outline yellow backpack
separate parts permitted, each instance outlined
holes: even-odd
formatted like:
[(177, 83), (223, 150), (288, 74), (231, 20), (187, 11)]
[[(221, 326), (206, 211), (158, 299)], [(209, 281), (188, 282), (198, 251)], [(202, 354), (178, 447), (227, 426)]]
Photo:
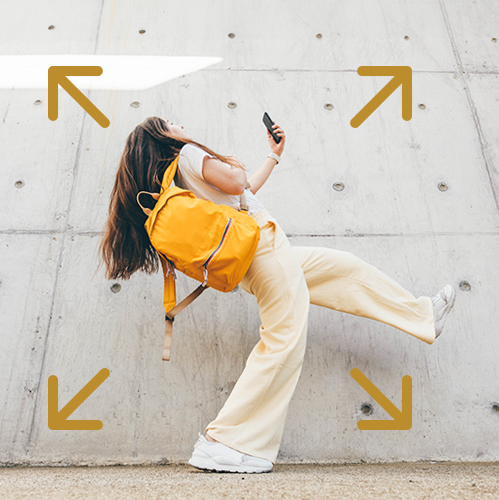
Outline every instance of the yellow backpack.
[[(164, 174), (160, 193), (151, 193), (141, 190), (137, 195), (137, 202), (148, 217), (144, 225), (152, 245), (160, 255), (164, 276), (164, 290), (163, 303), (165, 310), (165, 335), (162, 360), (169, 360), (171, 355), (172, 333), (172, 324), (176, 315), (194, 300), (208, 287), (225, 292), (233, 290), (245, 275), (256, 252), (260, 237), (260, 229), (255, 219), (249, 215), (244, 192), (241, 196), (241, 211), (228, 206), (197, 198), (191, 191), (177, 187), (169, 187), (177, 170), (179, 155), (167, 168)], [(203, 283), (176, 306), (175, 269)], [(140, 203), (139, 196), (142, 192), (149, 194), (158, 201), (153, 209), (144, 208)]]

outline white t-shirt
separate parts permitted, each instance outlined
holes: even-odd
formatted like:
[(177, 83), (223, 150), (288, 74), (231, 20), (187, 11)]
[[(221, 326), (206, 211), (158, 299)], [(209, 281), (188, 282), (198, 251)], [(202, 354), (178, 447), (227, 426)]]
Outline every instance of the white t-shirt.
[[(228, 205), (237, 210), (240, 208), (240, 195), (231, 195), (222, 191), (203, 178), (202, 171), (203, 160), (205, 156), (211, 157), (206, 151), (194, 144), (186, 144), (182, 148), (179, 154), (179, 158), (177, 171), (178, 183), (178, 187), (192, 191), (196, 197), (214, 202), (218, 204), (223, 204)], [(251, 215), (265, 208), (252, 192), (247, 188), (245, 193), (249, 214)], [(228, 164), (224, 163), (229, 170), (232, 167)]]

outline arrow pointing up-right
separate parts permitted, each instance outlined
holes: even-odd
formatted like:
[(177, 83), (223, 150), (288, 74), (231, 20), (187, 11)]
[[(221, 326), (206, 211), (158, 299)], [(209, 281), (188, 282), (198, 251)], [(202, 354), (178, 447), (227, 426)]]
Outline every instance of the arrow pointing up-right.
[(402, 86), (402, 117), (405, 121), (409, 121), (412, 117), (412, 68), (408, 66), (360, 66), (356, 72), (361, 76), (394, 76), (353, 118), (350, 123), (352, 127), (357, 128), (400, 86)]

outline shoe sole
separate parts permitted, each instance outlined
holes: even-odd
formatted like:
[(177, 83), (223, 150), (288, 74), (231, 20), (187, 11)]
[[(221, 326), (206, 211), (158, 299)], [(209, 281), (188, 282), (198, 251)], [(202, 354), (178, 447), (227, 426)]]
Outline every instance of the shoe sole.
[(213, 458), (205, 457), (193, 456), (188, 462), (190, 465), (199, 469), (217, 472), (242, 473), (262, 473), (269, 472), (273, 469), (265, 469), (256, 467), (246, 466), (232, 465), (226, 464), (222, 465), (216, 462)]
[[(454, 288), (455, 287), (450, 287), (449, 294), (449, 300), (443, 310), (443, 314), (439, 321), (438, 320), (438, 324), (440, 331), (440, 333), (435, 337), (437, 338), (442, 334), (448, 314), (452, 308), (454, 304), (456, 297), (456, 292)], [(436, 324), (435, 327), (437, 326)]]

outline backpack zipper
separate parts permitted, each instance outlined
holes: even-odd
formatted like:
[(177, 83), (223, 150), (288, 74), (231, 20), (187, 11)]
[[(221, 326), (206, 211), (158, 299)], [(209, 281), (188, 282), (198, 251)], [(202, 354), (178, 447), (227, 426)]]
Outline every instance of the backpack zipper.
[(226, 238), (226, 236), (228, 232), (229, 227), (230, 227), (232, 222), (232, 218), (229, 217), (229, 219), (225, 228), (221, 239), (218, 246), (217, 247), (210, 255), (207, 260), (203, 263), (205, 280), (203, 284), (206, 284), (208, 277), (208, 272), (207, 267), (217, 252), (218, 252)]

